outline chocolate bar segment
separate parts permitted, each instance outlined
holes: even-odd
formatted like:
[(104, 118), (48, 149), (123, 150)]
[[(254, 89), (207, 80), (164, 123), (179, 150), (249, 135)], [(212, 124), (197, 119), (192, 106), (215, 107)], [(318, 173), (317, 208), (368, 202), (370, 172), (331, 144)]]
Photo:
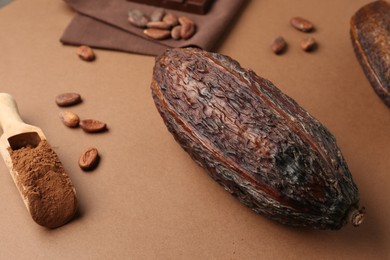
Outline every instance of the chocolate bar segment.
[(129, 0), (127, 1), (133, 2), (150, 5), (162, 7), (169, 9), (172, 9), (191, 13), (200, 14), (206, 14), (211, 5), (214, 1), (215, 0)]

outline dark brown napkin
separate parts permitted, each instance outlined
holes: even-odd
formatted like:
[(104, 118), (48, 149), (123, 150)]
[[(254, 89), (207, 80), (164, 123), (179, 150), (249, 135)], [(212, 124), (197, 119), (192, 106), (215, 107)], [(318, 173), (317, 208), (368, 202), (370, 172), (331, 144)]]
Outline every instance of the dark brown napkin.
[(193, 20), (197, 26), (197, 32), (191, 39), (177, 41), (172, 39), (168, 39), (160, 41), (153, 40), (144, 35), (142, 29), (132, 26), (128, 21), (128, 10), (134, 8), (138, 9), (149, 15), (156, 7), (134, 3), (123, 0), (67, 0), (68, 5), (72, 7), (77, 13), (66, 29), (60, 40), (63, 44), (74, 45), (88, 45), (92, 47), (144, 54), (151, 55), (157, 55), (163, 52), (167, 47), (176, 47), (197, 46), (207, 50), (211, 50), (225, 32), (233, 19), (243, 5), (246, 0), (215, 0), (209, 11), (206, 15), (198, 15), (172, 10), (176, 16), (186, 16)]

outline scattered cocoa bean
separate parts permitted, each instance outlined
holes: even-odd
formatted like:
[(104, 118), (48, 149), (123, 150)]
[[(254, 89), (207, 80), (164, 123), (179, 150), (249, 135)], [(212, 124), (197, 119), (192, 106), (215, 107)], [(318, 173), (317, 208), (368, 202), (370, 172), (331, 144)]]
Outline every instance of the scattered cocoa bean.
[(314, 25), (309, 21), (308, 20), (301, 17), (294, 17), (290, 20), (290, 24), (295, 28), (303, 32), (309, 32), (313, 30), (314, 29)]
[(307, 37), (302, 40), (300, 45), (303, 50), (307, 52), (309, 52), (315, 49), (317, 45), (317, 44), (314, 38), (312, 37)]
[(78, 126), (80, 122), (80, 119), (78, 115), (72, 112), (68, 111), (61, 111), (59, 114), (59, 116), (62, 122), (68, 127), (73, 128)]
[(89, 46), (83, 45), (79, 47), (78, 47), (76, 51), (76, 52), (80, 59), (84, 60), (85, 61), (93, 61), (95, 59), (95, 55), (93, 51)]
[(141, 11), (137, 9), (130, 9), (128, 13), (128, 21), (133, 25), (140, 28), (145, 28), (148, 22), (149, 22), (149, 18)]
[(171, 35), (172, 39), (176, 40), (180, 40), (181, 38), (180, 34), (181, 30), (182, 25), (181, 27), (181, 25), (178, 25), (174, 27), (171, 31)]
[(65, 93), (58, 95), (55, 100), (56, 104), (61, 107), (65, 107), (75, 105), (81, 102), (81, 96), (77, 93)]
[(92, 133), (102, 132), (107, 130), (107, 124), (100, 121), (92, 119), (84, 119), (86, 120), (81, 120), (79, 124), (80, 126), (85, 132)]
[(169, 25), (166, 23), (162, 21), (156, 21), (154, 22), (148, 22), (147, 24), (147, 28), (152, 28), (166, 30), (170, 29), (170, 25)]
[(161, 21), (165, 14), (165, 9), (159, 8), (157, 9), (156, 9), (151, 13), (150, 18), (150, 19), (152, 22)]
[(276, 54), (281, 54), (286, 50), (287, 46), (287, 44), (285, 40), (282, 36), (279, 36), (275, 38), (271, 45), (271, 47), (272, 51)]
[(85, 171), (89, 171), (95, 169), (97, 166), (99, 162), (100, 157), (97, 149), (92, 147), (85, 150), (80, 157), (78, 163), (80, 168)]
[(169, 26), (173, 27), (177, 25), (178, 24), (178, 20), (176, 16), (172, 13), (168, 13), (163, 17), (163, 21), (169, 25)]
[(143, 31), (145, 35), (146, 35), (151, 38), (157, 40), (161, 40), (169, 38), (171, 33), (170, 32), (169, 30), (156, 29), (152, 28), (150, 29), (146, 29)]

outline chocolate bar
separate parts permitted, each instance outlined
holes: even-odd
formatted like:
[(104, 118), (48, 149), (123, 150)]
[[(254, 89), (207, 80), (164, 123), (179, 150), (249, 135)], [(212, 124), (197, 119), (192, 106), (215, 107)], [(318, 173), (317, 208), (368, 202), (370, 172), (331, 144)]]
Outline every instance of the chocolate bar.
[(178, 10), (191, 13), (200, 14), (206, 14), (211, 5), (214, 1), (215, 0), (129, 0), (127, 1), (133, 2), (150, 5), (162, 7), (164, 8)]

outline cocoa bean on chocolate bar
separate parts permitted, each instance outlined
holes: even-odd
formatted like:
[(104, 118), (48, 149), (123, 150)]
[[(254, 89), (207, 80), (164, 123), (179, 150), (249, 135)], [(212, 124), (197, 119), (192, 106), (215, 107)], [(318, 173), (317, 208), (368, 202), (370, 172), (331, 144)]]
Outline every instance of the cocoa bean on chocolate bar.
[(390, 107), (390, 3), (383, 1), (375, 1), (364, 6), (355, 13), (351, 20), (351, 38), (355, 53), (363, 69), (365, 74), (375, 91), (380, 97), (386, 105)]
[(243, 203), (262, 215), (285, 224), (296, 226), (307, 226), (322, 229), (338, 229), (350, 221), (357, 227), (363, 220), (363, 213), (359, 206), (359, 194), (345, 161), (331, 133), (317, 120), (296, 103), (293, 99), (284, 94), (268, 80), (256, 75), (253, 71), (242, 68), (238, 62), (224, 55), (204, 51), (194, 48), (170, 49), (156, 59), (151, 87), (152, 93), (156, 106), (166, 125), (177, 141), (197, 163), (206, 169), (209, 175)]

